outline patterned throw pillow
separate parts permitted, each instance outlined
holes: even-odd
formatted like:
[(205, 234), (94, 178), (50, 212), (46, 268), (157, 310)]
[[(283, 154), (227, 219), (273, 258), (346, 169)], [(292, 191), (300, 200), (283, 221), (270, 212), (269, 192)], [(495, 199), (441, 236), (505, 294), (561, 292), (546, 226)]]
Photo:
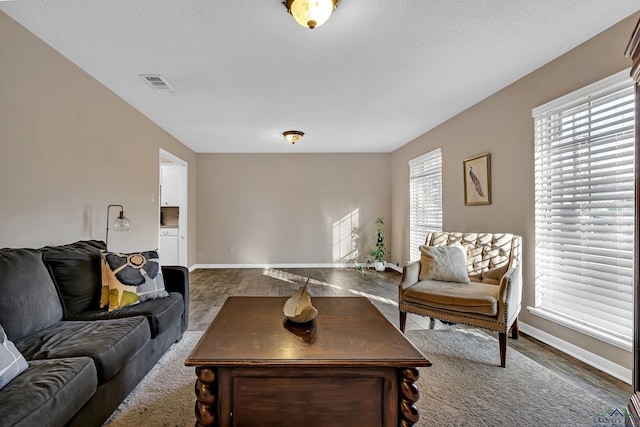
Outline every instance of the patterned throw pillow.
[(151, 299), (169, 296), (164, 287), (164, 282), (159, 262), (157, 251), (151, 251), (131, 253), (121, 253), (102, 251), (102, 284), (101, 307), (108, 306), (109, 311), (135, 304)]
[(12, 342), (8, 338), (1, 325), (0, 326), (0, 390), (14, 378), (29, 367), (25, 359)]

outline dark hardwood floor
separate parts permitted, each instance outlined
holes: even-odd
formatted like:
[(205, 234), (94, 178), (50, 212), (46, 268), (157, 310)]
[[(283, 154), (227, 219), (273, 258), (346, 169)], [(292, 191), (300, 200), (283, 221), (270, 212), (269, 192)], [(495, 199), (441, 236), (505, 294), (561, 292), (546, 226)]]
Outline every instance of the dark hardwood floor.
[[(271, 295), (289, 296), (309, 279), (309, 289), (312, 296), (335, 296), (360, 295), (368, 297), (379, 310), (394, 325), (398, 328), (397, 287), (401, 277), (399, 273), (389, 270), (381, 273), (370, 269), (363, 273), (353, 268), (336, 268), (286, 269), (267, 268), (263, 269), (197, 269), (190, 274), (190, 315), (189, 330), (205, 330), (228, 296), (267, 296)], [(509, 347), (516, 350), (541, 364), (589, 393), (598, 397), (615, 408), (625, 408), (633, 390), (631, 386), (549, 346), (520, 332), (519, 340), (508, 339)], [(406, 330), (429, 328), (429, 318), (408, 314)], [(436, 322), (435, 329), (465, 327), (457, 325), (451, 326)]]

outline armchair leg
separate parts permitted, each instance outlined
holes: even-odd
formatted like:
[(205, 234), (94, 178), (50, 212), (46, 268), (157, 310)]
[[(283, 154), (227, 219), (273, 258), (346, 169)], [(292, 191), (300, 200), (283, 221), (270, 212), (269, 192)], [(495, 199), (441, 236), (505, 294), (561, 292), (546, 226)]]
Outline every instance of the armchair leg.
[[(499, 332), (500, 357), (501, 363), (501, 367), (505, 367), (506, 363), (507, 339), (507, 335), (508, 331), (504, 332)], [(518, 339), (518, 324), (516, 319), (511, 327), (511, 339)]]
[(500, 332), (499, 335), (500, 357), (501, 363), (501, 367), (505, 368), (506, 362), (507, 339), (506, 332)]
[(400, 331), (404, 333), (405, 332), (406, 322), (407, 313), (402, 311), (399, 311), (400, 329)]

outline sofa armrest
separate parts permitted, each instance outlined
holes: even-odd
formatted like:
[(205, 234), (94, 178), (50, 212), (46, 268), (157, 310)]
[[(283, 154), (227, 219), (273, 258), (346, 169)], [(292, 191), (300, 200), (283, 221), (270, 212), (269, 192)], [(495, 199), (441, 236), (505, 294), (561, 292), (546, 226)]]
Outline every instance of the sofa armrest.
[(402, 278), (399, 286), (399, 290), (401, 294), (406, 289), (419, 281), (420, 261), (415, 261), (407, 264), (403, 267)]
[(189, 272), (187, 268), (182, 266), (162, 266), (162, 270), (166, 292), (178, 292), (183, 296), (184, 304), (184, 309), (182, 329), (183, 333), (187, 329), (188, 325), (189, 311)]

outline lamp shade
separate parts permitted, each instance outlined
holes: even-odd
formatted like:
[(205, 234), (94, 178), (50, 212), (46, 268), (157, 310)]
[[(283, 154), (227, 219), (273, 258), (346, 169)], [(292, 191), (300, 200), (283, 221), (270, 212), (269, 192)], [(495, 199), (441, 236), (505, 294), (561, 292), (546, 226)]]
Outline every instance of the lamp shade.
[(118, 217), (114, 220), (113, 225), (113, 231), (128, 231), (131, 224), (129, 220), (124, 214), (124, 209), (122, 205), (108, 205), (107, 212), (107, 222), (106, 227), (105, 242), (108, 249), (109, 235), (109, 221), (110, 211), (112, 207), (117, 207), (120, 209)]
[(303, 26), (312, 29), (323, 24), (328, 20), (336, 6), (337, 6), (338, 0), (287, 0), (286, 5), (287, 9), (298, 23)]
[(114, 220), (113, 227), (114, 231), (128, 231), (130, 227), (130, 223), (129, 219), (123, 216), (120, 216)]

